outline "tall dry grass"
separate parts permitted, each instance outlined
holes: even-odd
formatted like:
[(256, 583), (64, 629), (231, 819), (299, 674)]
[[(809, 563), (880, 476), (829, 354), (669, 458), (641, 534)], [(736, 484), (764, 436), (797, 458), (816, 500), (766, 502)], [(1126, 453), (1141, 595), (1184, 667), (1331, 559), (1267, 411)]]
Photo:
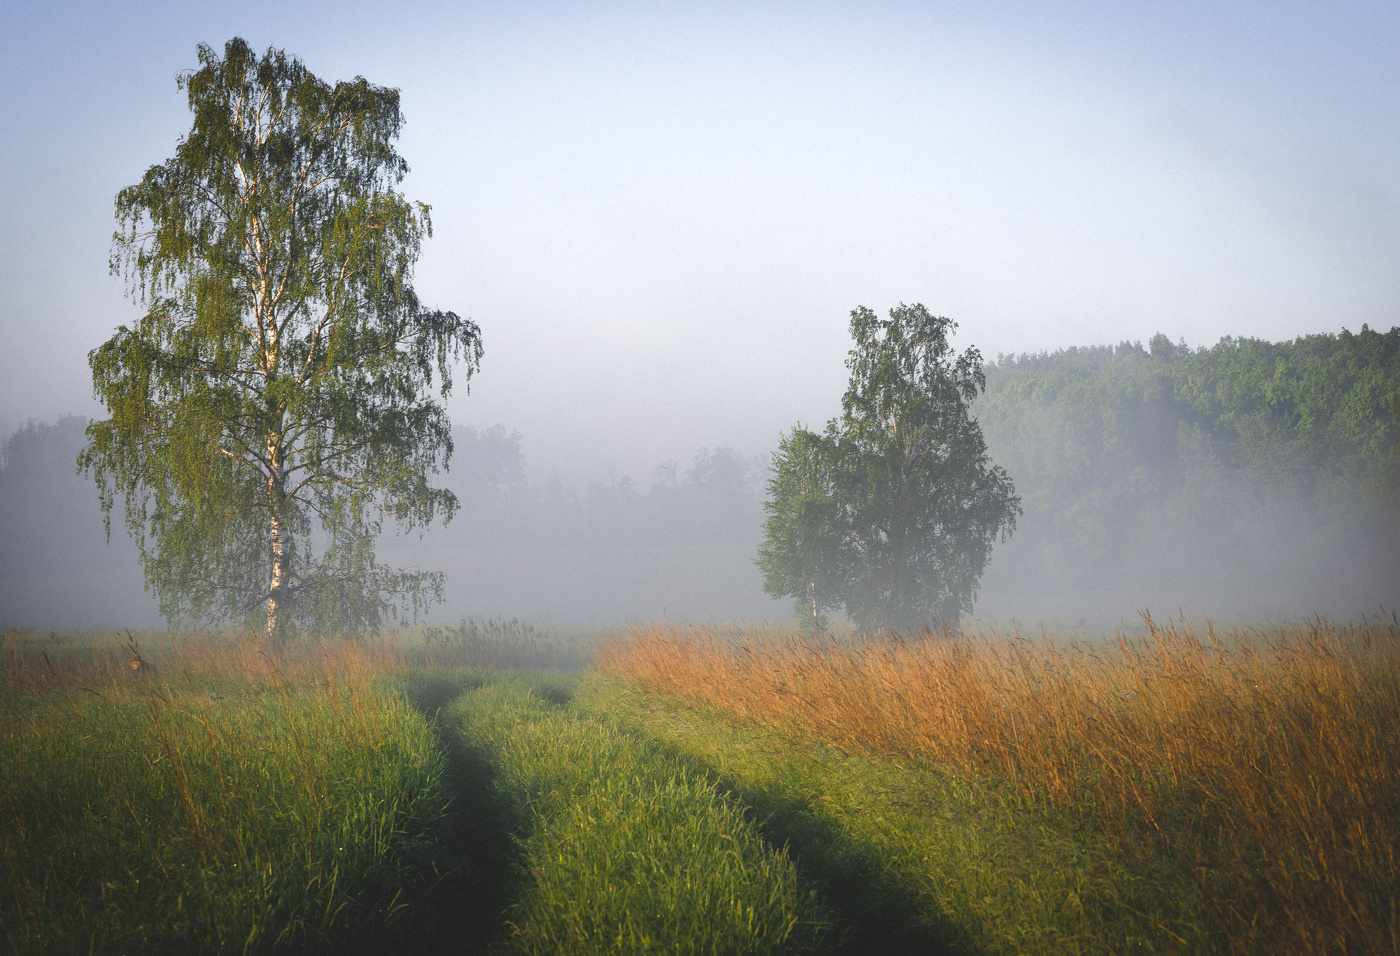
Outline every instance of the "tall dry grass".
[[(354, 680), (380, 675), (405, 663), (406, 649), (390, 641), (363, 642), (342, 640), (297, 642), (273, 653), (264, 639), (247, 633), (198, 632), (178, 635), (109, 633), (47, 635), (13, 630), (0, 635), (0, 694), (13, 694), (65, 688), (84, 687), (137, 694), (154, 686), (185, 681), (230, 678), (278, 686), (285, 683), (301, 684), (331, 674)], [(137, 671), (131, 666), (134, 658), (149, 666)]]
[(1156, 865), (1188, 868), (1199, 887), (1213, 932), (1235, 951), (1396, 952), (1400, 934), (1400, 626), (1395, 619), (1219, 631), (1185, 623), (1160, 625), (1148, 618), (1145, 636), (1118, 635), (1112, 642), (1068, 644), (998, 632), (887, 634), (861, 642), (816, 641), (759, 631), (740, 638), (698, 628), (640, 627), (595, 653), (602, 668), (649, 688), (713, 705), (736, 716), (834, 743), (918, 760), (981, 782), (1012, 805), (1034, 804), (1090, 821), (1120, 852)]
[[(129, 632), (45, 633), (13, 630), (0, 634), (0, 695), (69, 687), (136, 689), (151, 686), (131, 679), (157, 677), (159, 682), (219, 679), (255, 680), (273, 687), (287, 681), (300, 685), (333, 674), (345, 679), (369, 678), (405, 668), (540, 669), (583, 669), (590, 639), (516, 621), (468, 620), (453, 626), (430, 626), (392, 631), (366, 641), (338, 638), (294, 640), (274, 652), (262, 636), (239, 631), (151, 632), (133, 635)], [(133, 660), (149, 666), (133, 670)]]

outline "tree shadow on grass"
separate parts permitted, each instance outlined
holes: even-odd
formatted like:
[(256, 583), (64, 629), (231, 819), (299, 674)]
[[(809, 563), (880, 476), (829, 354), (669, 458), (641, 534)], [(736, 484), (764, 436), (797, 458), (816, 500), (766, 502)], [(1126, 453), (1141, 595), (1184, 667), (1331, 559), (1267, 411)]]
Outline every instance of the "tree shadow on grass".
[(516, 884), (514, 865), (516, 848), (509, 815), (502, 810), (493, 792), (494, 769), (465, 742), (460, 730), (437, 718), (438, 711), (467, 688), (430, 685), (408, 688), (412, 703), (436, 722), (448, 761), (442, 789), (450, 801), (446, 816), (434, 827), (433, 840), (418, 851), (410, 866), (413, 876), (404, 884), (400, 901), (405, 907), (382, 928), (336, 948), (336, 952), (362, 956), (396, 953), (451, 954), (483, 953), (498, 949), (509, 931), (504, 916)]
[(758, 815), (762, 832), (774, 844), (787, 846), (800, 871), (819, 886), (828, 905), (837, 916), (840, 952), (854, 954), (975, 954), (981, 952), (966, 929), (953, 922), (936, 904), (900, 882), (882, 866), (877, 849), (863, 844), (833, 825), (819, 820), (803, 800), (786, 800), (738, 786), (734, 781), (721, 781)]
[(753, 811), (763, 836), (776, 846), (785, 846), (801, 874), (814, 886), (836, 920), (838, 951), (844, 954), (888, 954), (892, 956), (915, 956), (919, 954), (953, 954), (971, 956), (985, 952), (968, 928), (955, 922), (937, 903), (902, 883), (882, 865), (879, 849), (851, 836), (839, 827), (816, 817), (807, 801), (781, 797), (723, 773), (694, 754), (658, 741), (649, 741), (653, 748), (705, 775)]
[[(509, 930), (504, 914), (519, 887), (512, 813), (500, 805), (493, 792), (494, 769), (449, 721), (437, 724), (450, 761), (443, 786), (452, 801), (448, 817), (439, 826), (434, 844), (424, 848), (414, 870), (419, 879), (403, 888), (407, 907), (388, 927), (336, 951), (371, 956), (390, 953), (477, 953), (503, 949)], [(776, 846), (786, 846), (800, 873), (815, 888), (835, 918), (839, 952), (847, 954), (979, 954), (968, 929), (955, 923), (932, 901), (901, 882), (882, 865), (879, 849), (818, 818), (807, 801), (783, 797), (726, 775), (695, 754), (642, 735), (651, 751), (682, 763), (710, 779), (751, 810), (765, 838)], [(412, 702), (431, 717), (469, 686), (430, 682), (409, 689)], [(573, 690), (544, 681), (530, 691), (558, 706), (568, 706)]]

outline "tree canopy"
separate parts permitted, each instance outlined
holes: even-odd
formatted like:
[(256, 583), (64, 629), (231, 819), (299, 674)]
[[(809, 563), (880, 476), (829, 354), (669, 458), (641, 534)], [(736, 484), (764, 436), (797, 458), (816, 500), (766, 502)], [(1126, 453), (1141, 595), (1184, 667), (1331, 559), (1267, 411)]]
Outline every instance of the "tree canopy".
[(1032, 585), (1041, 607), (1053, 595), (1094, 587), (1105, 602), (1114, 598), (1172, 606), (1230, 592), (1241, 607), (1354, 613), (1391, 602), (1400, 582), (1400, 462), (1393, 452), (1400, 430), (1391, 408), (1400, 398), (1400, 329), (1362, 329), (1310, 335), (1283, 342), (1227, 337), (1208, 347), (1193, 348), (1159, 334), (1149, 342), (1000, 357), (986, 367), (988, 388), (973, 408), (995, 457), (1013, 475), (1026, 506), (1015, 547), (1009, 548), (986, 583), (991, 594)]
[(261, 617), (269, 635), (280, 638), (288, 624), (350, 630), (376, 626), (386, 612), (419, 607), (442, 592), (440, 575), (387, 568), (375, 560), (374, 542), (387, 518), (405, 530), (452, 517), (457, 499), (427, 481), (451, 456), (450, 423), (432, 388), (449, 395), (455, 367), (470, 378), (481, 357), (480, 329), (467, 318), (422, 306), (412, 286), (413, 267), (432, 226), (427, 205), (409, 202), (396, 188), (409, 169), (393, 147), (403, 123), (398, 91), (356, 79), (327, 84), (279, 49), (259, 56), (237, 37), (219, 54), (201, 44), (199, 69), (179, 77), (194, 119), (171, 158), (117, 195), (112, 265), (146, 313), (89, 354), (95, 391), (112, 417), (92, 425), (80, 465), (94, 472), (107, 514), (122, 497), (127, 525), (141, 548), (147, 582), (168, 618), (241, 622)]
[(883, 320), (863, 306), (851, 312), (851, 333), (856, 345), (845, 364), (851, 373), (840, 416), (821, 435), (799, 426), (783, 438), (773, 461), (764, 540), (757, 558), (769, 595), (794, 597), (797, 618), (809, 627), (821, 627), (825, 610), (840, 608), (863, 626), (908, 627), (926, 621), (956, 620), (971, 607), (994, 540), (1013, 531), (1020, 504), (1008, 475), (990, 461), (978, 423), (969, 416), (969, 404), (985, 386), (980, 354), (974, 347), (956, 355), (947, 338), (956, 325), (949, 319), (931, 315), (923, 305), (899, 305)]

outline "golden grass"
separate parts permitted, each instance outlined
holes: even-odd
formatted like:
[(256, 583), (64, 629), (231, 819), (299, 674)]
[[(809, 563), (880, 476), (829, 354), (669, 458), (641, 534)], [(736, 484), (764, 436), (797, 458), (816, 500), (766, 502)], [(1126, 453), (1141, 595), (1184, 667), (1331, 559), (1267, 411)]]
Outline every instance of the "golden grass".
[[(0, 692), (18, 692), (67, 687), (121, 687), (137, 689), (179, 677), (260, 679), (269, 683), (296, 682), (332, 673), (347, 679), (370, 677), (404, 664), (404, 649), (387, 642), (330, 641), (297, 643), (271, 654), (266, 641), (245, 633), (198, 633), (176, 636), (113, 634), (78, 636), (12, 631), (0, 635)], [(133, 668), (133, 660), (146, 664), (145, 668)]]
[(1218, 631), (1185, 623), (1160, 625), (1146, 618), (1146, 634), (1099, 643), (1059, 643), (988, 631), (958, 634), (883, 635), (863, 642), (807, 641), (795, 635), (754, 632), (740, 638), (701, 628), (640, 627), (595, 653), (602, 668), (656, 691), (701, 701), (737, 716), (847, 746), (915, 760), (983, 782), (1009, 802), (1045, 804), (1090, 820), (1126, 855), (1190, 869), (1211, 912), (1202, 915), (1234, 950), (1286, 943), (1290, 951), (1393, 951), (1400, 946), (1400, 755), (1400, 625), (1393, 619)]
[(55, 633), (11, 630), (0, 634), (0, 695), (53, 688), (118, 688), (134, 690), (175, 679), (232, 678), (275, 686), (287, 680), (298, 685), (332, 674), (347, 680), (375, 677), (407, 667), (502, 669), (564, 669), (582, 667), (589, 643), (515, 621), (465, 621), (456, 626), (407, 628), (367, 640), (338, 638), (293, 640), (275, 652), (261, 635), (237, 631)]

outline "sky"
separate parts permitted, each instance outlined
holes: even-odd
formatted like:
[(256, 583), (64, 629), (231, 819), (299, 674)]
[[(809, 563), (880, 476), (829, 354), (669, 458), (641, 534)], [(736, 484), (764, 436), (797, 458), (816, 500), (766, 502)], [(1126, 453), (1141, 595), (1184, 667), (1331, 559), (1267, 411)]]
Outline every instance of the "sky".
[(956, 343), (995, 355), (1148, 339), (1157, 331), (1198, 346), (1228, 335), (1271, 338), (1400, 323), (1400, 4), (1388, 3), (588, 3), (17, 3), (0, 0), (0, 121), (8, 134), (0, 159), (0, 431), (69, 414), (100, 417), (85, 356), (140, 311), (108, 269), (115, 194), (171, 155), (191, 119), (175, 77), (197, 65), (196, 46), (242, 36), (256, 48), (281, 47), (328, 81), (357, 76), (400, 89), (407, 122), (398, 147), (411, 168), (403, 193), (432, 205), (434, 230), (416, 270), (422, 300), (480, 323), (486, 353), (479, 374), (448, 400), (454, 423), (518, 428), (532, 474), (580, 481), (619, 473), (644, 485), (658, 462), (687, 462), (702, 445), (765, 454), (794, 423), (819, 425), (840, 410), (850, 309), (918, 302), (960, 323)]

